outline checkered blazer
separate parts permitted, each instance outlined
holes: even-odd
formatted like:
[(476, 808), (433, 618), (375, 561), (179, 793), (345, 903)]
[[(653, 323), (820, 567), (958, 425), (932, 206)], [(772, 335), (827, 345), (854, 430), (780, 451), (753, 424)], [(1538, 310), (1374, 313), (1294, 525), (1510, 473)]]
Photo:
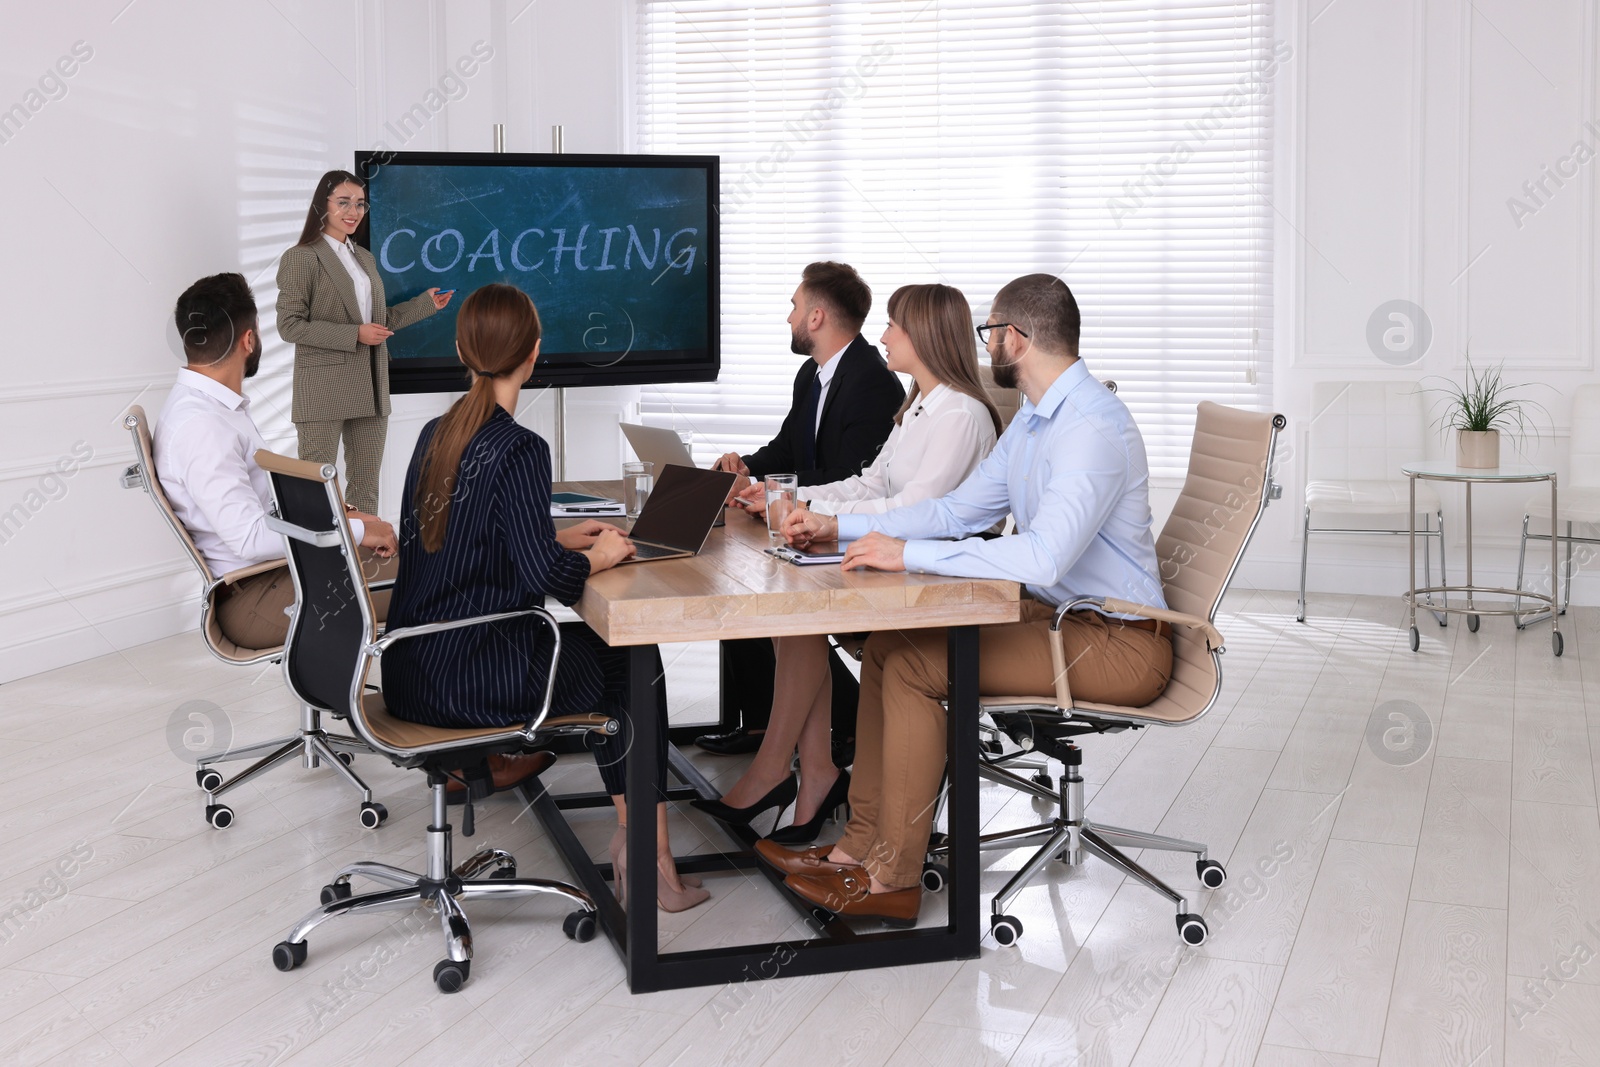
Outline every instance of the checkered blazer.
[[(282, 339), (295, 345), (292, 416), (294, 423), (360, 418), (390, 413), (387, 345), (367, 346), (358, 344), (357, 333), (361, 320), (356, 293), (350, 277), (331, 247), (319, 236), (314, 242), (289, 248), (281, 258), (278, 272), (277, 329)], [(371, 281), (373, 321), (395, 331), (435, 314), (436, 308), (426, 292), (390, 308), (373, 254), (352, 242), (351, 250)]]

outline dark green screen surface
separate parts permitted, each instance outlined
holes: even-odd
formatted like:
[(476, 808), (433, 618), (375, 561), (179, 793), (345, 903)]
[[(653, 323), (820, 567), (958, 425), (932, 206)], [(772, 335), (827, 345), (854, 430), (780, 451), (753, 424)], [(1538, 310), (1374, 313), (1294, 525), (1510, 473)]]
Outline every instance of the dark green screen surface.
[(682, 357), (708, 349), (707, 177), (704, 169), (670, 167), (384, 165), (370, 177), (370, 249), (376, 257), (392, 304), (433, 287), (457, 290), (446, 311), (396, 333), (387, 344), (395, 363), (417, 359), (454, 359), (455, 313), (471, 290), (495, 281), (515, 284), (530, 295), (539, 309), (544, 333), (542, 362), (599, 366)]

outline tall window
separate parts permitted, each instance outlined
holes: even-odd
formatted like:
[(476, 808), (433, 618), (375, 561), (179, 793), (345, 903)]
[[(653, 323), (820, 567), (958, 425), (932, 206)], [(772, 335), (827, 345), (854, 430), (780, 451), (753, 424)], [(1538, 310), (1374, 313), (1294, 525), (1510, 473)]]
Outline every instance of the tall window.
[(1270, 85), (1290, 49), (1271, 40), (1269, 0), (1119, 0), (1014, 4), (995, 0), (877, 0), (868, 4), (645, 0), (639, 6), (637, 140), (640, 151), (721, 155), (723, 372), (717, 384), (646, 386), (642, 401), (649, 421), (694, 430), (703, 450), (749, 449), (772, 435), (789, 404), (796, 365), (784, 319), (802, 266), (815, 259), (839, 259), (857, 267), (875, 291), (874, 313), (863, 332), (876, 342), (888, 294), (901, 284), (941, 280), (964, 290), (980, 322), (996, 289), (1016, 275), (1038, 271), (1060, 275), (1073, 288), (1085, 316), (1081, 353), (1096, 377), (1114, 379), (1144, 432), (1154, 475), (1182, 474), (1199, 399), (1263, 408), (1270, 401), (1271, 327)]

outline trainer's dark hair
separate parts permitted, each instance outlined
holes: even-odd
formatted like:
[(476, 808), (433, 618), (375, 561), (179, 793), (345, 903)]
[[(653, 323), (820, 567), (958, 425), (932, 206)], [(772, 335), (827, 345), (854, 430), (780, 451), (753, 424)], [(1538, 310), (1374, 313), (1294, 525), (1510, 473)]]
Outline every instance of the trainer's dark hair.
[(204, 365), (219, 362), (231, 352), (244, 332), (257, 328), (257, 306), (246, 279), (240, 273), (222, 273), (200, 279), (182, 293), (175, 305), (175, 325), (190, 365)]
[(859, 331), (871, 309), (872, 297), (870, 288), (850, 265), (829, 261), (819, 261), (807, 265), (802, 272), (802, 288), (809, 299), (823, 305), (840, 326), (852, 332)]
[[(310, 203), (306, 220), (297, 245), (306, 245), (319, 238), (325, 228), (329, 202), (335, 189), (346, 182), (355, 184), (365, 192), (367, 187), (366, 182), (352, 173), (342, 170), (333, 170), (324, 174), (318, 182)], [(358, 243), (365, 243), (369, 230), (370, 211), (368, 216), (364, 216), (354, 235)]]
[(1048, 353), (1078, 356), (1081, 321), (1079, 309), (1071, 290), (1064, 281), (1053, 275), (1039, 273), (1020, 277), (1006, 284), (994, 298), (992, 309), (997, 321), (1013, 323), (1027, 334), (1032, 345)]

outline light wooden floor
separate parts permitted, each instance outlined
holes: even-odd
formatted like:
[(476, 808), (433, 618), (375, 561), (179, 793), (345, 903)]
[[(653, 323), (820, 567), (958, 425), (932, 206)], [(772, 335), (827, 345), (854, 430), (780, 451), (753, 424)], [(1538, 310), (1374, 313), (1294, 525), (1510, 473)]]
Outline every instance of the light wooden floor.
[[(1578, 609), (1565, 620), (1566, 657), (1551, 658), (1547, 624), (1517, 635), (1506, 620), (1486, 620), (1480, 633), (1424, 623), (1422, 652), (1410, 654), (1394, 599), (1316, 596), (1309, 625), (1294, 624), (1290, 594), (1245, 592), (1226, 605), (1226, 698), (1197, 726), (1085, 741), (1093, 818), (1206, 840), (1231, 873), (1227, 888), (1201, 895), (1213, 938), (1199, 951), (1178, 946), (1168, 904), (1099, 865), (1054, 871), (1013, 906), (1027, 930), (1016, 948), (985, 946), (978, 961), (631, 996), (609, 944), (567, 942), (553, 900), (474, 908), (476, 952), (470, 984), (454, 997), (437, 994), (429, 977), (442, 952), (434, 922), (354, 918), (316, 931), (307, 965), (288, 975), (273, 970), (268, 953), (339, 865), (363, 856), (411, 865), (421, 854), (421, 778), (368, 755), (356, 761), (392, 814), (379, 832), (358, 829), (353, 798), (327, 771), (280, 770), (232, 795), (239, 822), (226, 832), (205, 828), (184, 745), (203, 745), (208, 721), (247, 741), (278, 734), (293, 718), (278, 674), (222, 667), (188, 634), (0, 687), (0, 738), (8, 780), (0, 793), (0, 832), (9, 843), (0, 883), (0, 1063), (225, 1064), (785, 1064), (1248, 1065), (1286, 1067), (1558, 1065), (1600, 1063), (1600, 845), (1591, 731), (1600, 727), (1600, 610)], [(712, 904), (662, 921), (663, 943), (685, 948), (795, 934), (794, 914), (761, 883), (735, 875), (709, 879)], [(566, 875), (532, 819), (501, 797), (480, 809), (478, 836), (456, 850), (491, 844), (515, 851), (523, 871)], [(712, 700), (706, 648), (690, 646), (672, 667), (674, 718), (704, 718)], [(984, 820), (993, 829), (1034, 820), (1029, 800), (985, 785)], [(718, 832), (694, 815), (673, 820), (679, 852), (708, 848)], [(1146, 862), (1191, 891), (1193, 863), (1151, 854)], [(590, 764), (568, 757), (551, 773), (572, 785), (596, 779)], [(985, 890), (996, 888), (1021, 857), (989, 855)], [(600, 812), (579, 827), (600, 854), (611, 822)], [(737, 773), (737, 763), (699, 758), (715, 774)], [(938, 921), (944, 905), (930, 897), (923, 921)]]

